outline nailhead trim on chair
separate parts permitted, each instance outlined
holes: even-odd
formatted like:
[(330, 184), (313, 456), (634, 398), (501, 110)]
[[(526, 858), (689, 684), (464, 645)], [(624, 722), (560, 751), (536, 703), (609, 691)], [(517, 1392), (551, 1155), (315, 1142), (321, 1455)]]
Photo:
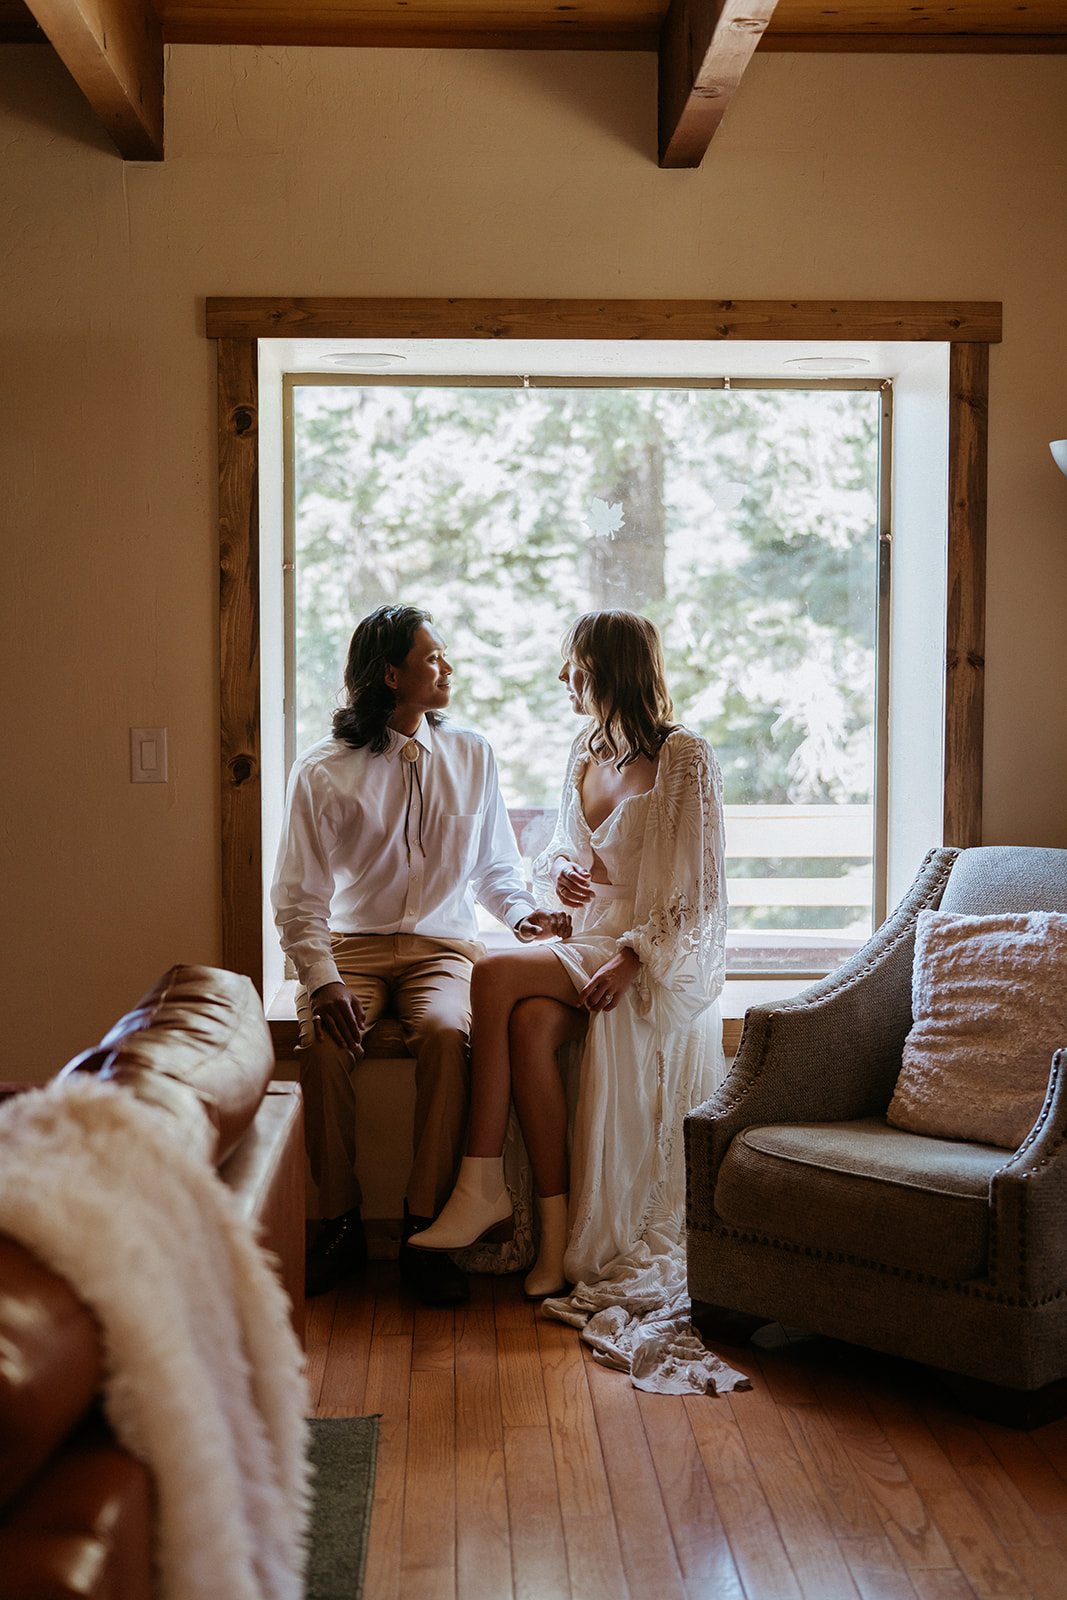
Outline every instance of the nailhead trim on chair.
[[(1018, 1182), (1019, 1203), (1015, 1230), (1018, 1236), (1015, 1242), (1014, 1259), (1019, 1263), (1022, 1280), (1027, 1281), (1029, 1257), (1026, 1240), (1029, 1236), (1028, 1217), (1030, 1192), (1026, 1185), (1048, 1166), (1067, 1141), (1067, 1133), (1063, 1133), (1038, 1162), (1012, 1175), (1012, 1183)], [(1049, 1086), (1039, 1117), (1012, 1160), (1016, 1158), (1036, 1142), (1051, 1113), (1055, 1097), (1054, 1092), (1058, 1079), (1062, 1076), (1067, 1051), (1056, 1051), (1051, 1064)], [(991, 1276), (995, 1276), (999, 1260), (999, 1237), (1001, 1229), (998, 1207), (991, 1207), (989, 1254)], [(1010, 1304), (1041, 1305), (1063, 1297), (1067, 1289), (1039, 1300), (1009, 1300)]]
[[(1024, 1141), (1019, 1147), (1012, 1159), (1025, 1152), (1038, 1138), (1051, 1113), (1054, 1097), (1052, 1092), (1063, 1071), (1063, 1057), (1067, 1052), (1057, 1051), (1053, 1058), (1050, 1069), (1049, 1088), (1038, 1119)], [(1036, 1175), (1041, 1169), (1049, 1164), (1050, 1156), (1045, 1156), (1035, 1165), (1017, 1175), (1021, 1178), (1025, 1179)], [(1059, 1151), (1067, 1140), (1067, 1131), (1056, 1140), (1052, 1148), (1052, 1153)]]
[(940, 1287), (965, 1297), (1009, 1306), (1036, 1307), (1067, 1298), (1067, 1289), (1035, 1300), (981, 1289), (970, 1283), (941, 1278), (896, 1265), (841, 1252), (755, 1234), (721, 1225), (708, 1227), (694, 1226), (693, 1230), (744, 1243), (767, 1247), (793, 1255), (860, 1267), (920, 1285)]

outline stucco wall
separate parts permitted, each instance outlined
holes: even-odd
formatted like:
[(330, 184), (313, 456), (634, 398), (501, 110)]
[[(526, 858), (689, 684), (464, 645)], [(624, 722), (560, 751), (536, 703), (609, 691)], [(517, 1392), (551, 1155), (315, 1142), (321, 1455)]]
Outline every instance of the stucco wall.
[[(173, 960), (219, 960), (214, 350), (201, 333), (205, 294), (327, 294), (975, 298), (1003, 300), (1005, 340), (992, 357), (986, 786), (986, 840), (1066, 845), (1067, 482), (1053, 467), (1046, 441), (1066, 434), (1067, 62), (1062, 58), (757, 57), (700, 171), (663, 174), (653, 164), (655, 62), (648, 56), (175, 48), (168, 54), (166, 163), (123, 165), (47, 48), (0, 49), (0, 423), (4, 580), (0, 586), (4, 771), (0, 820), (6, 1077), (43, 1077), (89, 1042)], [(128, 783), (128, 727), (163, 724), (171, 731), (168, 786)]]

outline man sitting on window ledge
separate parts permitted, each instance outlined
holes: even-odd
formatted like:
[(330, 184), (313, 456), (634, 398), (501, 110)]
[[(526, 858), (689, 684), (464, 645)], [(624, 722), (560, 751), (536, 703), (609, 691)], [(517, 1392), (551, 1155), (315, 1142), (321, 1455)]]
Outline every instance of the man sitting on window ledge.
[(333, 718), (333, 734), (307, 750), (292, 767), (272, 899), (283, 948), (296, 967), (308, 1154), (324, 1220), (307, 1258), (307, 1294), (325, 1293), (366, 1262), (366, 1249), (355, 1164), (355, 1112), (351, 1073), (362, 1052), (360, 1039), (388, 1006), (396, 1013), (416, 1062), (414, 1156), (406, 1190), (400, 1269), (406, 1283), (425, 1304), (448, 1305), (467, 1299), (466, 1278), (447, 1255), (408, 1248), (409, 1235), (426, 1227), (449, 1195), (463, 1149), (467, 1115), (470, 970), (478, 955), (476, 899), (525, 941), (564, 932), (565, 916), (539, 910), (524, 884), (520, 857), (499, 788), (494, 757), (484, 737), (444, 723), (452, 670), (428, 612), (409, 606), (384, 606), (363, 620), (352, 635), (345, 672), (346, 704)]

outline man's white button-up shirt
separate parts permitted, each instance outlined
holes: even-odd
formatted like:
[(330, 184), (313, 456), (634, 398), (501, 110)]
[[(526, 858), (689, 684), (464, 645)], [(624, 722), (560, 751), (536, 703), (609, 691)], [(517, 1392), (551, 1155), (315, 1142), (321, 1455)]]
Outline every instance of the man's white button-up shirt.
[(308, 992), (340, 979), (330, 952), (330, 933), (379, 934), (415, 933), (438, 938), (477, 939), (476, 900), (511, 928), (538, 907), (525, 886), (518, 849), (499, 788), (495, 760), (485, 738), (447, 724), (431, 729), (424, 718), (415, 734), (421, 783), (421, 840), (419, 784), (401, 753), (408, 739), (391, 730), (389, 748), (377, 755), (330, 737), (309, 748), (293, 765), (271, 899), (283, 946)]

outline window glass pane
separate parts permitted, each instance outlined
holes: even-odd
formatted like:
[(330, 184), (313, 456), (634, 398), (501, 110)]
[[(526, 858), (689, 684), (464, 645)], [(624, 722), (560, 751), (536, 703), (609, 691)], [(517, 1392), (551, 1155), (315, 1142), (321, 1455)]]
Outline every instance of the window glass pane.
[(294, 385), (296, 746), (301, 749), (327, 733), (353, 623), (380, 603), (402, 600), (427, 607), (445, 636), (455, 671), (452, 714), (492, 740), (508, 805), (523, 810), (527, 855), (545, 835), (575, 725), (557, 678), (560, 640), (570, 621), (583, 610), (615, 606), (639, 610), (661, 626), (677, 716), (714, 743), (724, 772), (731, 893), (731, 967), (760, 970), (826, 970), (871, 932), (876, 685), (879, 394), (877, 390), (341, 385)]

